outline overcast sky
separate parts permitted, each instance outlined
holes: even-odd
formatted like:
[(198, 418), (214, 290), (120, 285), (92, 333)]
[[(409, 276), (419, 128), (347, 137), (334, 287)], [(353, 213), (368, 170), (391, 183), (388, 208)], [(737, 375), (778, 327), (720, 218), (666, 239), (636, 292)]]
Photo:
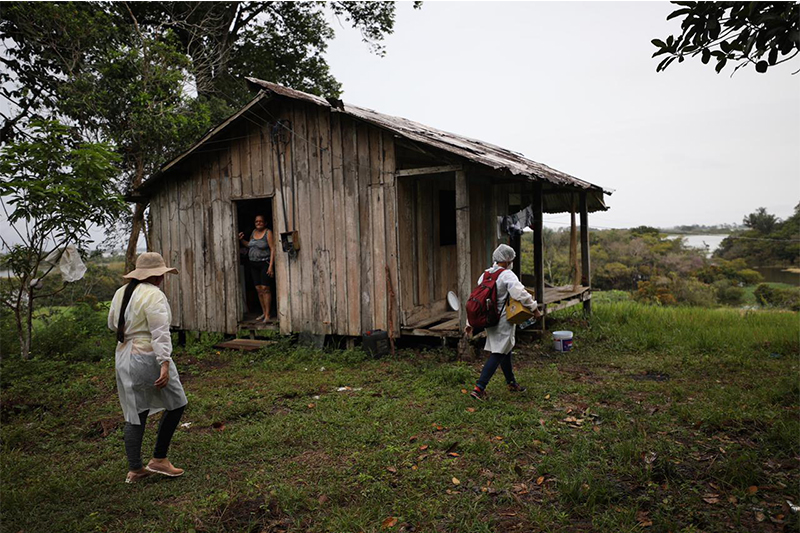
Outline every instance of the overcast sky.
[[(416, 11), (410, 2), (398, 2), (395, 34), (386, 39), (386, 57), (371, 54), (358, 33), (343, 22), (326, 55), (335, 77), (343, 83), (344, 101), (520, 151), (529, 158), (616, 192), (607, 201), (610, 211), (589, 216), (593, 227), (673, 226), (683, 224), (739, 223), (745, 215), (762, 206), (784, 219), (800, 200), (800, 75), (790, 75), (800, 68), (800, 58), (759, 75), (750, 67), (732, 76), (730, 67), (721, 74), (695, 60), (672, 64), (666, 72), (656, 73), (651, 40), (679, 32), (679, 21), (664, 20), (674, 7), (666, 2), (428, 2)], [(569, 215), (546, 215), (545, 222), (552, 227), (565, 226)], [(14, 240), (10, 227), (2, 220), (2, 236)], [(92, 231), (97, 241), (102, 240), (101, 231)]]
[[(663, 227), (684, 224), (740, 223), (744, 215), (762, 206), (784, 219), (800, 200), (800, 88), (799, 59), (759, 75), (751, 68), (732, 74), (730, 66), (721, 74), (698, 60), (672, 64), (666, 72), (656, 73), (651, 40), (679, 32), (679, 21), (664, 19), (675, 7), (665, 2), (428, 2), (418, 11), (408, 3), (399, 3), (395, 33), (386, 40), (387, 55), (382, 58), (370, 54), (357, 33), (340, 27), (327, 55), (333, 73), (344, 86), (343, 101), (493, 143), (522, 153), (529, 158), (616, 192), (607, 201), (611, 211), (590, 215), (592, 226), (630, 227), (644, 224)], [(567, 222), (569, 215), (547, 215), (546, 221)]]

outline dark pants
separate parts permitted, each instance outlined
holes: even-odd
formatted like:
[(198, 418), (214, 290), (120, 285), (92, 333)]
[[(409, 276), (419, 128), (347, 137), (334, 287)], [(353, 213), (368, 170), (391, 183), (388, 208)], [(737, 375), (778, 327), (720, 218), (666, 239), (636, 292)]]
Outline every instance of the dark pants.
[(516, 383), (513, 372), (512, 365), (512, 351), (507, 354), (492, 353), (483, 368), (480, 376), (477, 382), (477, 386), (482, 390), (485, 390), (489, 382), (496, 371), (498, 366), (500, 366), (504, 374), (507, 384)]
[[(139, 413), (140, 425), (134, 425), (126, 422), (124, 429), (124, 438), (126, 454), (129, 465), (129, 470), (134, 471), (142, 469), (141, 448), (147, 419), (149, 414), (149, 410)], [(186, 406), (169, 411), (165, 411), (160, 422), (153, 457), (157, 459), (167, 458), (167, 452), (172, 438)]]

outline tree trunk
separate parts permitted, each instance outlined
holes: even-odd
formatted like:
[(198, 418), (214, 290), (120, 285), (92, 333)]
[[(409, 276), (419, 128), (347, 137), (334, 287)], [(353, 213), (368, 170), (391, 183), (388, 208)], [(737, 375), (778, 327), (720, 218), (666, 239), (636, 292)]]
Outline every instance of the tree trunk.
[(126, 252), (126, 263), (125, 268), (126, 274), (135, 268), (136, 256), (136, 249), (140, 233), (144, 226), (144, 216), (145, 204), (137, 203), (134, 212), (131, 231)]
[[(14, 310), (17, 331), (20, 347), (20, 353), (23, 360), (28, 360), (30, 356), (31, 334), (30, 336), (32, 322), (30, 319), (30, 299), (29, 280), (25, 279), (21, 282), (25, 284), (18, 294), (17, 304)], [(23, 295), (27, 295), (28, 299), (28, 305), (23, 305)]]
[[(135, 269), (136, 255), (136, 249), (140, 233), (144, 225), (144, 213), (147, 205), (143, 203), (136, 203), (132, 221), (131, 231), (126, 252), (126, 259), (125, 272), (127, 273)], [(134, 175), (131, 189), (134, 191), (141, 185), (144, 177), (144, 159), (140, 152), (136, 157)], [(150, 248), (148, 243), (147, 250)]]
[(30, 344), (29, 337), (27, 340), (25, 334), (25, 329), (23, 324), (22, 311), (19, 309), (15, 309), (15, 314), (18, 337), (20, 345), (20, 353), (23, 360), (27, 360), (29, 357), (30, 348)]
[(28, 359), (30, 356), (30, 351), (32, 335), (32, 324), (33, 302), (33, 294), (34, 290), (30, 285), (27, 291), (28, 303), (26, 309), (25, 340), (25, 345), (20, 347), (24, 352), (24, 359)]

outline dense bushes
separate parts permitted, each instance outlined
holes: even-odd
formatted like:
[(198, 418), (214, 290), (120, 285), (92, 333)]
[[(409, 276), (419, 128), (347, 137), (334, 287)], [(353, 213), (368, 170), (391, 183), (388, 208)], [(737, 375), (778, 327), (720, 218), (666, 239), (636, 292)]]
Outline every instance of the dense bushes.
[(761, 305), (775, 307), (786, 308), (795, 311), (800, 311), (800, 288), (795, 287), (791, 288), (783, 288), (775, 287), (765, 284), (759, 284), (755, 291), (754, 296)]
[[(736, 306), (759, 304), (780, 307), (792, 306), (792, 297), (779, 292), (767, 294), (754, 302), (748, 294), (753, 290), (744, 288), (764, 281), (762, 275), (748, 266), (749, 262), (742, 257), (729, 260), (718, 257), (709, 260), (704, 251), (687, 246), (683, 238), (671, 238), (657, 229), (643, 226), (627, 230), (594, 230), (590, 233), (591, 273), (592, 288), (604, 291), (618, 290), (631, 291), (634, 300), (662, 305), (684, 305), (710, 307), (719, 305)], [(545, 258), (545, 281), (555, 286), (570, 284), (569, 233), (568, 229), (554, 230), (545, 228), (543, 234)], [(533, 245), (531, 232), (522, 237), (521, 265), (523, 274), (533, 274)]]
[[(113, 357), (116, 341), (112, 333), (107, 327), (107, 309), (82, 303), (71, 307), (50, 309), (38, 314), (34, 325), (31, 350), (31, 356), (49, 359), (60, 359), (74, 361), (97, 361), (102, 358)], [(19, 345), (13, 319), (8, 312), (2, 316), (2, 357), (19, 355)]]
[(712, 307), (716, 303), (714, 291), (711, 287), (693, 278), (684, 278), (674, 275), (670, 277), (662, 276), (649, 281), (638, 282), (638, 288), (634, 296), (634, 300), (645, 303), (654, 303), (662, 305), (674, 305), (681, 304), (704, 307)]
[(763, 281), (762, 275), (756, 271), (748, 268), (746, 262), (742, 259), (737, 259), (729, 261), (722, 259), (716, 259), (713, 264), (709, 264), (698, 270), (693, 274), (701, 281), (708, 284), (712, 284), (717, 281), (726, 280), (733, 282), (737, 282), (746, 285), (752, 285)]
[(745, 290), (730, 280), (718, 280), (713, 283), (712, 286), (718, 302), (724, 305), (738, 306), (742, 304), (744, 300)]

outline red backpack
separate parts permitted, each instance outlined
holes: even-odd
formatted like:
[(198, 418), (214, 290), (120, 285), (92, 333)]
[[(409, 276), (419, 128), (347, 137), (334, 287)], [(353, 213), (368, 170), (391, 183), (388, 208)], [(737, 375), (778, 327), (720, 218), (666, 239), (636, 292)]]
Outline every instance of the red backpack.
[(466, 307), (468, 323), (472, 326), (474, 333), (478, 333), (487, 327), (497, 326), (500, 318), (500, 314), (497, 310), (497, 290), (496, 283), (499, 276), (506, 269), (500, 268), (493, 273), (485, 272), (482, 281), (470, 294)]

